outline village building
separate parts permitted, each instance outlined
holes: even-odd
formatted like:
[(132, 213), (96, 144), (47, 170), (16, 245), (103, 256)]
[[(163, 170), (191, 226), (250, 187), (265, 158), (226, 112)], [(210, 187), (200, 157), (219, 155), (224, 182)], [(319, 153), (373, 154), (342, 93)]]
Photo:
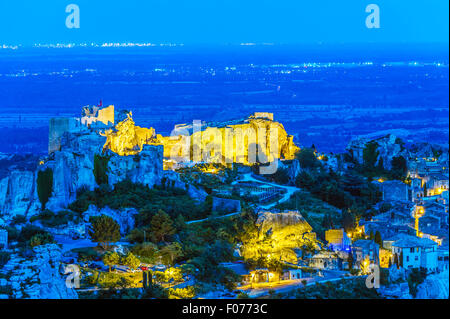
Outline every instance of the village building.
[(344, 230), (345, 229), (330, 229), (325, 232), (325, 238), (328, 243), (328, 247), (332, 250), (347, 250), (349, 251), (351, 247), (351, 240), (350, 238)]
[(405, 235), (399, 235), (383, 242), (383, 246), (387, 249), (391, 249), (393, 257), (398, 260), (400, 266), (407, 269), (418, 268), (422, 268), (426, 269), (430, 272), (438, 271), (438, 255), (437, 250), (438, 244), (431, 239)]
[(283, 271), (283, 280), (297, 280), (303, 278), (303, 274), (301, 269), (288, 269)]
[(386, 181), (379, 183), (382, 193), (382, 199), (385, 201), (409, 201), (409, 189), (408, 191), (409, 186), (406, 184), (402, 182), (397, 180), (392, 180), (394, 181)]
[(323, 270), (340, 270), (344, 268), (343, 261), (343, 260), (337, 253), (329, 251), (323, 251), (313, 256), (309, 259), (309, 267), (310, 267)]
[(379, 265), (380, 263), (379, 252), (379, 248), (380, 248), (378, 244), (371, 240), (360, 239), (353, 242), (352, 247), (353, 267), (356, 268), (366, 269), (370, 264), (374, 264)]

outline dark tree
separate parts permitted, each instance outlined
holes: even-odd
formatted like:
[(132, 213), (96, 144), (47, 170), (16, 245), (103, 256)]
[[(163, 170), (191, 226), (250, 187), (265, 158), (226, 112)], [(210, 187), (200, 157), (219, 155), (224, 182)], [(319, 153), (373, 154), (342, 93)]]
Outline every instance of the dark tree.
[(37, 188), (38, 196), (42, 206), (42, 209), (45, 209), (45, 207), (53, 191), (53, 170), (49, 168), (45, 169), (47, 170), (40, 171), (38, 172), (37, 181)]
[(313, 149), (309, 148), (303, 148), (296, 154), (296, 158), (297, 158), (302, 168), (315, 168), (321, 165), (320, 164), (320, 163), (318, 159), (317, 159)]
[(374, 239), (375, 242), (382, 247), (382, 240), (381, 235), (379, 231), (376, 231)]
[(104, 249), (108, 249), (111, 243), (115, 242), (120, 240), (120, 227), (116, 221), (110, 217), (105, 215), (100, 216), (90, 217), (91, 228), (88, 232), (94, 242), (96, 242)]
[(393, 157), (391, 164), (392, 167), (391, 170), (392, 177), (396, 179), (403, 180), (406, 178), (407, 172), (407, 163), (406, 159), (402, 156), (396, 156), (398, 157)]
[(108, 184), (107, 168), (109, 160), (109, 156), (103, 156), (96, 154), (94, 157), (94, 176), (97, 184), (100, 185), (104, 184)]
[(174, 226), (173, 227), (173, 222), (168, 214), (161, 210), (159, 210), (157, 214), (155, 214), (151, 220), (151, 228), (152, 238), (154, 242), (158, 242), (165, 241), (166, 236), (174, 234), (176, 230)]

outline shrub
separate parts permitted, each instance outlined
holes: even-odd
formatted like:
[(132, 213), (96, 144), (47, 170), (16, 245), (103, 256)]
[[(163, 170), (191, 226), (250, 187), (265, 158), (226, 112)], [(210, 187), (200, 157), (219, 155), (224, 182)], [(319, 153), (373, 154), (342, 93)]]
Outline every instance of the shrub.
[(240, 292), (237, 296), (237, 299), (248, 299), (250, 298), (248, 294), (244, 292)]
[(196, 296), (195, 289), (193, 286), (189, 286), (185, 288), (169, 288), (168, 295), (169, 293), (169, 299), (191, 299)]
[(53, 236), (49, 233), (40, 233), (42, 234), (37, 234), (33, 236), (30, 240), (29, 244), (31, 247), (35, 247), (41, 245), (50, 244), (55, 243)]

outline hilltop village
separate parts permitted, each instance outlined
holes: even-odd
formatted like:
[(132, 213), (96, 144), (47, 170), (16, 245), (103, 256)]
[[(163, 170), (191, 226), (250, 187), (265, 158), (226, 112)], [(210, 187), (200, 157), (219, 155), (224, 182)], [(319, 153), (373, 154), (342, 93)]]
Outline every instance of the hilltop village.
[[(30, 155), (0, 154), (0, 298), (370, 298), (448, 298), (449, 146), (409, 142), (388, 133), (355, 137), (342, 154), (322, 153), (314, 146), (301, 146), (283, 127), (272, 113), (254, 113), (247, 118), (215, 123), (198, 122), (176, 125), (170, 136), (163, 136), (153, 129), (136, 126), (131, 111), (119, 110), (112, 106), (85, 106), (78, 118), (52, 118), (49, 124), (48, 155), (39, 159)], [(367, 285), (367, 275), (379, 274), (372, 285)]]

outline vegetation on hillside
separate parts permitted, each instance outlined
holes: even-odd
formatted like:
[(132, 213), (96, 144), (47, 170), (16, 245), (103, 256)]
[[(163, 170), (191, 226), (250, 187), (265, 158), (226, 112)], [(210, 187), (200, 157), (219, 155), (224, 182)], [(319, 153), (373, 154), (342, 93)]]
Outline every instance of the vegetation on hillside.
[(108, 177), (107, 172), (108, 168), (109, 156), (103, 156), (96, 154), (94, 157), (94, 169), (93, 171), (96, 183), (99, 185), (106, 184), (108, 184)]
[(52, 194), (53, 190), (53, 170), (49, 168), (45, 169), (47, 170), (41, 170), (38, 172), (37, 181), (37, 191), (39, 199), (41, 203), (42, 209), (45, 209), (45, 207), (48, 201)]

